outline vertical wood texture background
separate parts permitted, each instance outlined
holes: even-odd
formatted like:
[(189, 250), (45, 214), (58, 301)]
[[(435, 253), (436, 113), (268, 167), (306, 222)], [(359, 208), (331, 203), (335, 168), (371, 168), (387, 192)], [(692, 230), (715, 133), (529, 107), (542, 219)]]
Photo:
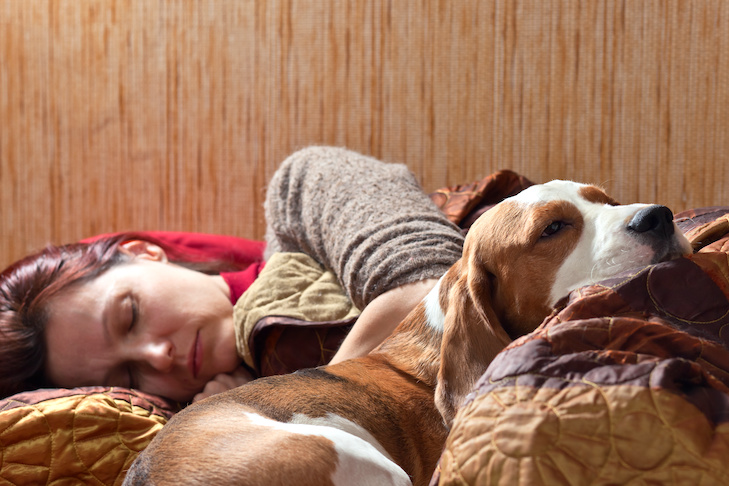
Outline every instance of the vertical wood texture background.
[(286, 154), (309, 144), (338, 144), (388, 160), (407, 163), (427, 189), (475, 180), (502, 168), (511, 168), (538, 182), (564, 177), (602, 184), (623, 202), (656, 201), (677, 209), (729, 203), (729, 2), (718, 0), (615, 1), (525, 0), (390, 0), (0, 0), (0, 267), (48, 243), (70, 242), (100, 232), (140, 229), (157, 229), (229, 233), (251, 238), (263, 237), (262, 200), (266, 181)]

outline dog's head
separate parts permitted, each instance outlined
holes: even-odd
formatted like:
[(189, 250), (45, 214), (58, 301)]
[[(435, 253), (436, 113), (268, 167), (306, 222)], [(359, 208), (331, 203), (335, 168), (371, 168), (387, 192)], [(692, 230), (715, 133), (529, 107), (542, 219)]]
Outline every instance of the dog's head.
[(598, 187), (567, 181), (553, 181), (531, 187), (497, 205), (479, 218), (471, 228), (465, 242), (462, 259), (448, 271), (439, 284), (440, 306), (444, 311), (445, 321), (436, 402), (447, 423), (451, 422), (457, 407), (496, 354), (514, 338), (534, 330), (550, 312), (555, 303), (575, 288), (594, 283), (632, 268), (667, 260), (691, 253), (690, 244), (674, 224), (672, 212), (664, 206), (642, 204), (620, 205)]

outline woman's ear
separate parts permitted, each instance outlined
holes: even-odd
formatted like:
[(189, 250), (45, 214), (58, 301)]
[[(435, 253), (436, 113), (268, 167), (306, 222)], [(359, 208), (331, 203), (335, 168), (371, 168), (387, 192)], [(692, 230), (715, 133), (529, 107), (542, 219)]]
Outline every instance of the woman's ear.
[(142, 240), (135, 239), (123, 242), (119, 246), (120, 251), (133, 257), (133, 259), (143, 259), (165, 263), (168, 262), (167, 256), (164, 250), (158, 245)]

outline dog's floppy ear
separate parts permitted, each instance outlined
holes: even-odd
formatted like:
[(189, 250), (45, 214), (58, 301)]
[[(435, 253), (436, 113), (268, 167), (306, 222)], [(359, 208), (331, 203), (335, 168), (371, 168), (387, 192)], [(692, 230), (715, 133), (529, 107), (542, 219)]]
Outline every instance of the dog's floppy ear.
[(435, 395), (436, 405), (449, 428), (457, 410), (478, 379), (486, 369), (488, 365), (501, 350), (510, 343), (511, 339), (502, 327), (492, 307), (492, 290), (488, 275), (485, 271), (474, 271), (465, 260), (465, 256), (450, 269), (441, 288), (447, 295), (441, 294), (441, 301), (447, 305), (441, 348), (441, 358)]

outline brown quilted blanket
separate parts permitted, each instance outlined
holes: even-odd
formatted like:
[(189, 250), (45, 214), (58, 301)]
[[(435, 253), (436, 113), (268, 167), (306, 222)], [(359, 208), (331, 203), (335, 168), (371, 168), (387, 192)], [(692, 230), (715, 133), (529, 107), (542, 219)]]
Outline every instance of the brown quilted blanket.
[(726, 484), (729, 477), (729, 320), (729, 208), (712, 208), (676, 216), (699, 252), (685, 259), (655, 265), (576, 291), (535, 332), (514, 342), (494, 360), (457, 416), (433, 483), (460, 485), (503, 485)]

